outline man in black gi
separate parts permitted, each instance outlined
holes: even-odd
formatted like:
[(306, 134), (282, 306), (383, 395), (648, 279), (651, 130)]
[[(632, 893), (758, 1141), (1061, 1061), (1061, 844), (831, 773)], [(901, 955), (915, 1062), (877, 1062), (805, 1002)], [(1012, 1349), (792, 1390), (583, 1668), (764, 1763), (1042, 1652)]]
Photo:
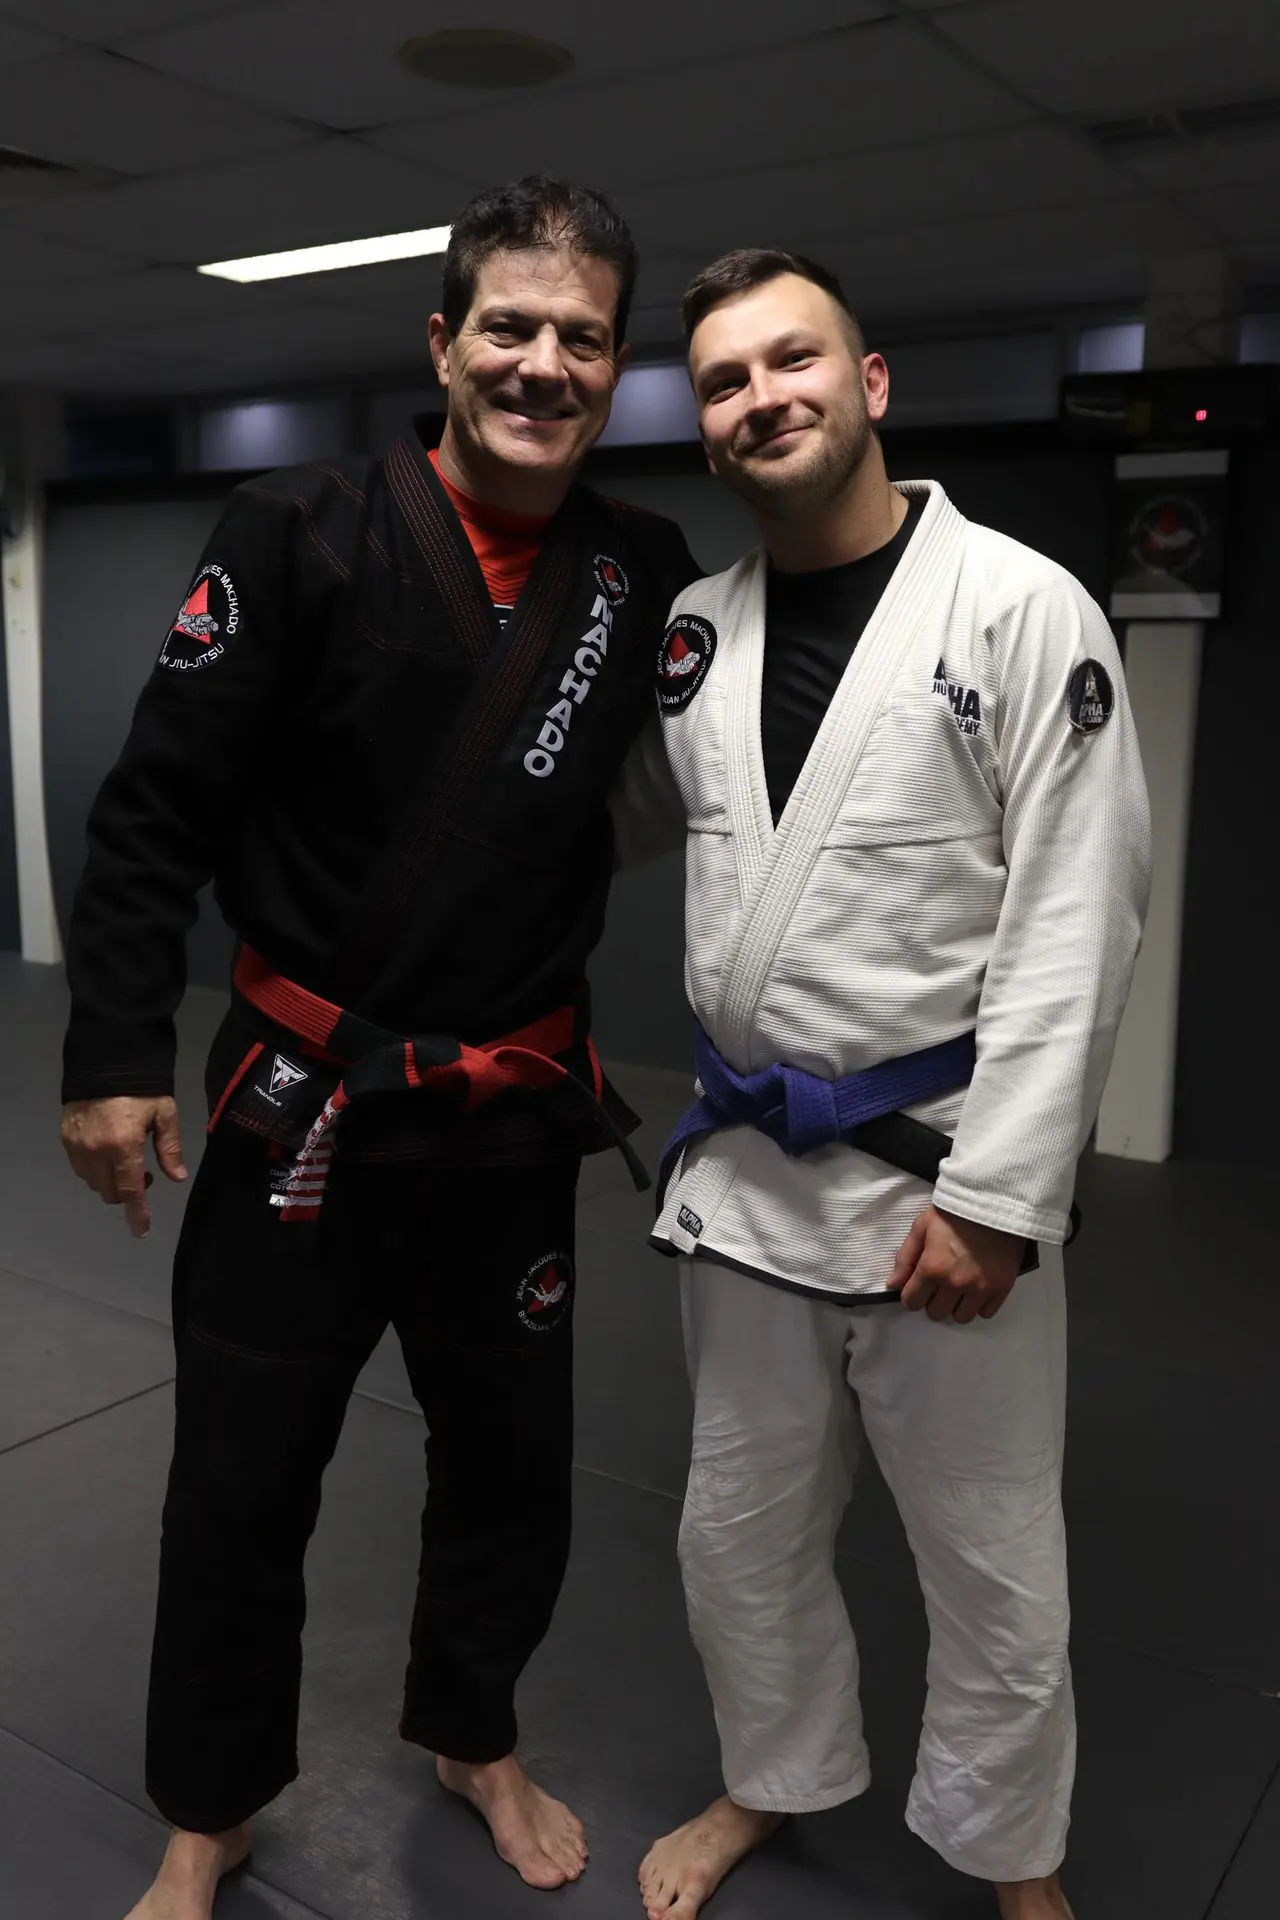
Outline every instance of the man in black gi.
[(237, 487), (183, 602), (89, 822), (90, 855), (71, 921), (63, 1137), (75, 1171), (146, 1233), (146, 1138), (170, 1179), (185, 1179), (173, 1091), (174, 1015), (185, 986), (184, 938), (207, 880), (238, 940), (233, 1000), (207, 1067), (211, 1135), (188, 1207), (176, 1264), (177, 1440), (165, 1510), (148, 1722), (148, 1790), (175, 1830), (162, 1870), (130, 1920), (208, 1920), (219, 1879), (248, 1856), (250, 1817), (295, 1777), (304, 1555), (354, 1379), (390, 1322), (428, 1422), (429, 1482), (401, 1733), (437, 1753), (440, 1780), (482, 1811), (502, 1857), (539, 1888), (577, 1878), (587, 1855), (581, 1824), (526, 1777), (515, 1758), (514, 1684), (550, 1622), (569, 1546), (574, 1195), (580, 1155), (617, 1141), (635, 1122), (603, 1080), (590, 1038), (584, 966), (599, 936), (615, 853), (608, 797), (652, 707), (652, 666), (671, 600), (698, 572), (675, 525), (591, 494), (575, 476), (610, 414), (636, 266), (629, 232), (598, 196), (540, 177), (482, 195), (455, 222), (430, 347), (449, 407), (438, 455), (412, 431), (384, 457), (298, 467)]

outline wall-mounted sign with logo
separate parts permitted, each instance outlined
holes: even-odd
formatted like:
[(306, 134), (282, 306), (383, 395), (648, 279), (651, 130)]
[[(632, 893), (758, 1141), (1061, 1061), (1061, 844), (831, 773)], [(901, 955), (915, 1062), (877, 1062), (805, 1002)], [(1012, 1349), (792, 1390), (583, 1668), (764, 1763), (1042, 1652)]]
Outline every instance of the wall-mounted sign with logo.
[(1218, 618), (1222, 609), (1228, 453), (1224, 450), (1121, 456), (1116, 462), (1110, 611), (1113, 618), (1144, 620), (1201, 620)]

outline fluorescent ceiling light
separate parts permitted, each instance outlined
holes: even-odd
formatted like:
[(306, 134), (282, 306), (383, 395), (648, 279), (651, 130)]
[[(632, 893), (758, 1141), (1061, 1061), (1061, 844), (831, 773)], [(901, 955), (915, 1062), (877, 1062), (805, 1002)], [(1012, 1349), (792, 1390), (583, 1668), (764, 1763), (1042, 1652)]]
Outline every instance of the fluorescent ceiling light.
[(419, 230), (199, 265), (199, 273), (245, 283), (352, 268), (445, 253), (452, 230), (447, 225)]

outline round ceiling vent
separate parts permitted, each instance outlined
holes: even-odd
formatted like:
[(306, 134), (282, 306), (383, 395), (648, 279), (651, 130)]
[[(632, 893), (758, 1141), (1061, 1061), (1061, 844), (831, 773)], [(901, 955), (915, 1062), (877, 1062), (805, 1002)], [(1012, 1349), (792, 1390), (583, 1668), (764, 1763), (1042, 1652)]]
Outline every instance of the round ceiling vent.
[(573, 54), (547, 41), (511, 31), (496, 29), (450, 29), (410, 39), (400, 48), (399, 61), (417, 77), (449, 86), (490, 89), (526, 87), (548, 82), (573, 67)]

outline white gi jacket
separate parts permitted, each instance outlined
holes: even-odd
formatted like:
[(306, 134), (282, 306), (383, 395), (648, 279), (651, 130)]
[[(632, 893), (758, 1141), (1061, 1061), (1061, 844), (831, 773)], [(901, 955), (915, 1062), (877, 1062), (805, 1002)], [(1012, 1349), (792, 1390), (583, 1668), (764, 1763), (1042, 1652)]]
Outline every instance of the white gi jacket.
[[(915, 533), (858, 645), (775, 832), (767, 795), (759, 726), (767, 561), (759, 552), (684, 591), (673, 607), (675, 667), (688, 674), (688, 646), (712, 658), (698, 666), (696, 693), (664, 716), (665, 747), (687, 812), (686, 983), (691, 1008), (727, 1062), (741, 1073), (782, 1062), (834, 1079), (976, 1029), (978, 1066), (969, 1088), (907, 1109), (955, 1138), (932, 1198), (956, 1214), (1042, 1242), (1065, 1240), (1077, 1159), (1096, 1116), (1137, 951), (1149, 884), (1149, 806), (1115, 640), (1102, 613), (1075, 579), (1046, 557), (962, 517), (935, 482), (900, 487), (929, 498)], [(737, 1127), (687, 1148), (653, 1233), (664, 1252), (701, 1253), (797, 1288), (836, 1295), (883, 1294), (898, 1246), (931, 1193), (923, 1183), (843, 1144), (792, 1158), (758, 1130)], [(1108, 718), (1078, 707), (1109, 680), (1115, 701)]]

